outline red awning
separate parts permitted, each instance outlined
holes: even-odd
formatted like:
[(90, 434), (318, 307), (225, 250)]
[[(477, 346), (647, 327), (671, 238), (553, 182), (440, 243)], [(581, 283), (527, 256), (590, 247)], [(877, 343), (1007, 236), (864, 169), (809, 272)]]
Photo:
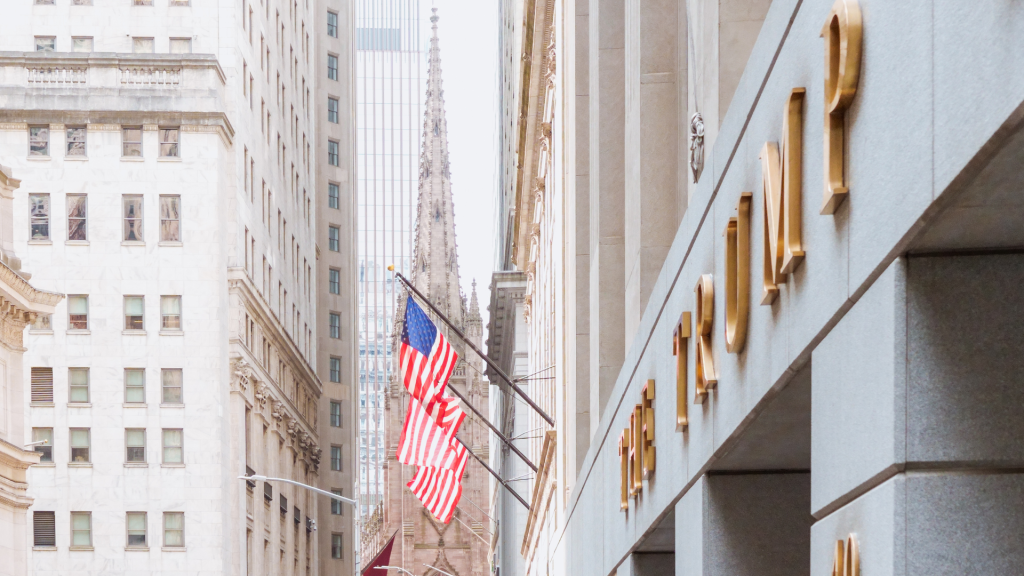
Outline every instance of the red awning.
[(397, 534), (397, 529), (387, 543), (375, 557), (366, 566), (361, 572), (361, 576), (386, 576), (388, 570), (380, 567), (389, 565), (391, 553), (395, 537)]

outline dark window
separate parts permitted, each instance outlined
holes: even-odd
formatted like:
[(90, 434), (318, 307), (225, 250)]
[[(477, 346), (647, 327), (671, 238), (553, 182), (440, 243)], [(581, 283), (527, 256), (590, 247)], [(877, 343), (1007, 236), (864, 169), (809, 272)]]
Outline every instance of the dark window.
[(33, 511), (34, 546), (39, 547), (55, 547), (55, 512), (51, 511)]
[(328, 208), (339, 209), (339, 188), (338, 184), (329, 183), (328, 188)]
[(330, 401), (330, 425), (333, 427), (341, 427), (342, 423), (341, 408), (341, 403), (334, 401)]
[(340, 294), (340, 271), (336, 269), (329, 269), (329, 290), (331, 294)]
[(327, 32), (329, 36), (337, 38), (338, 34), (337, 30), (338, 18), (338, 14), (329, 11), (327, 15)]
[(329, 122), (335, 123), (339, 123), (339, 103), (338, 99), (332, 98), (328, 98), (328, 118)]

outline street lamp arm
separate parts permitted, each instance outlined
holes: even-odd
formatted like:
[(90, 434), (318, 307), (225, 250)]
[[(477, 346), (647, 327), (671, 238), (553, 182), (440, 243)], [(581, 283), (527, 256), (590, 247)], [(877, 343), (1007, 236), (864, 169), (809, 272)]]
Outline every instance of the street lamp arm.
[(434, 570), (445, 576), (454, 576), (454, 575), (435, 567), (425, 563), (423, 565)]
[(289, 479), (268, 477), (255, 474), (251, 476), (238, 476), (239, 479), (268, 482), (281, 482), (290, 484), (304, 488), (333, 499), (345, 502), (355, 506), (357, 505), (357, 501), (340, 495), (295, 481)]
[(379, 566), (375, 568), (378, 569), (384, 569), (386, 570), (391, 569), (400, 571), (410, 575), (411, 576), (415, 576), (413, 573), (403, 568), (395, 566)]

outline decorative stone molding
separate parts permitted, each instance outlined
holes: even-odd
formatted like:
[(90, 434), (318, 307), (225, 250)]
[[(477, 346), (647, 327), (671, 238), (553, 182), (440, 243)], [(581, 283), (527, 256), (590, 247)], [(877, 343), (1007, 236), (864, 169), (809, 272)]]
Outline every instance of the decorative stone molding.
[(234, 361), (231, 380), (232, 388), (238, 391), (244, 392), (248, 390), (249, 386), (256, 382), (255, 376), (255, 372), (250, 364), (243, 359), (239, 358)]
[(275, 400), (271, 400), (271, 418), (279, 424), (282, 420), (285, 412), (285, 408), (282, 402)]
[(266, 384), (261, 382), (254, 388), (254, 401), (259, 411), (263, 411), (266, 407), (267, 401), (270, 395), (270, 390)]

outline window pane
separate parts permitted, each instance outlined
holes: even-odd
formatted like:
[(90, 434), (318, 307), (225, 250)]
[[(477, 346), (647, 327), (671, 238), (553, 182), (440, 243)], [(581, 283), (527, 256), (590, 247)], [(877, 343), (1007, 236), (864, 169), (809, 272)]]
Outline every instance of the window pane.
[(181, 303), (180, 296), (161, 296), (162, 329), (167, 330), (181, 330)]
[(124, 299), (125, 315), (125, 324), (124, 328), (127, 330), (142, 330), (144, 327), (143, 323), (144, 311), (144, 301), (143, 297), (133, 296), (126, 296)]
[(73, 52), (93, 52), (93, 37), (75, 37), (72, 42), (72, 48)]
[(123, 240), (128, 241), (143, 241), (143, 200), (142, 196), (134, 195), (123, 195), (124, 221), (124, 233)]
[(68, 225), (68, 240), (87, 240), (87, 196), (83, 195), (67, 195)]
[(339, 119), (338, 117), (339, 105), (339, 100), (332, 98), (328, 98), (328, 120), (333, 123), (338, 123)]
[(34, 447), (35, 451), (41, 453), (41, 462), (52, 462), (53, 432), (53, 428), (33, 428), (32, 442), (46, 441), (44, 445), (37, 445)]
[(145, 371), (141, 369), (125, 369), (126, 402), (131, 403), (143, 403), (145, 400)]
[(145, 429), (128, 429), (126, 432), (126, 462), (145, 462)]
[(91, 518), (89, 513), (71, 513), (72, 527), (72, 546), (91, 546)]
[(182, 430), (163, 430), (163, 463), (182, 463)]
[(69, 402), (80, 402), (84, 403), (89, 401), (89, 392), (88, 369), (80, 368), (71, 368), (69, 371)]
[(86, 139), (87, 131), (83, 126), (78, 128), (67, 128), (66, 151), (66, 156), (86, 156)]
[(49, 156), (49, 127), (29, 127), (29, 134), (30, 138), (29, 141), (30, 145), (29, 156)]
[(164, 546), (184, 546), (183, 535), (183, 530), (184, 526), (183, 517), (183, 513), (177, 512), (166, 512), (164, 515)]
[(34, 194), (29, 196), (30, 206), (30, 228), (32, 240), (49, 240), (49, 204), (50, 196), (47, 194)]
[(35, 39), (35, 50), (45, 52), (53, 52), (55, 48), (55, 37), (50, 37), (36, 36)]
[(163, 392), (162, 399), (162, 403), (173, 404), (180, 404), (182, 401), (182, 371), (178, 369), (166, 369), (162, 371), (162, 388)]
[(69, 329), (84, 330), (88, 329), (88, 298), (85, 296), (68, 296), (69, 325)]
[(176, 128), (171, 128), (167, 129), (160, 129), (160, 153), (161, 157), (179, 157), (179, 152), (178, 144), (179, 142), (179, 130)]
[(141, 128), (124, 128), (122, 131), (122, 142), (123, 146), (122, 155), (126, 157), (142, 157), (142, 132)]
[(337, 184), (329, 183), (328, 188), (328, 206), (335, 209), (339, 208), (339, 187)]
[(160, 196), (160, 203), (161, 231), (161, 241), (180, 241), (180, 196)]
[(330, 358), (330, 378), (331, 382), (337, 383), (341, 382), (340, 374), (341, 370), (341, 360), (338, 358)]
[(146, 546), (146, 532), (147, 526), (146, 517), (146, 513), (142, 512), (130, 512), (126, 514), (127, 537), (127, 546)]

